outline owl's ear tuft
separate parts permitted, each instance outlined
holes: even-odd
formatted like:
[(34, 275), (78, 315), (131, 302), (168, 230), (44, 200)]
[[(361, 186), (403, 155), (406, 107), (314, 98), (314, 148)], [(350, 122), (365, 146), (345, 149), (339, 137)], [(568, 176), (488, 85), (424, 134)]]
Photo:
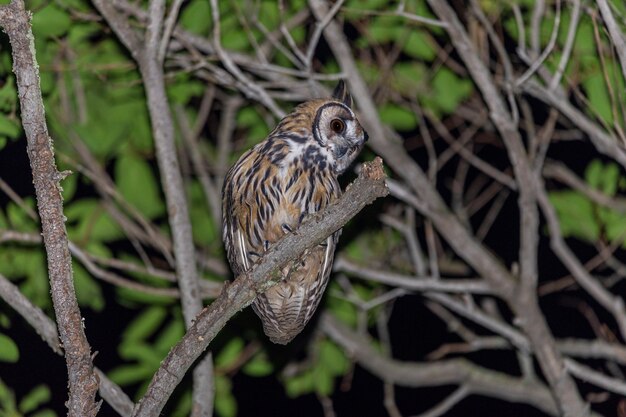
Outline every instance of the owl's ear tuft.
[(341, 79), (333, 91), (332, 98), (333, 98), (349, 107), (352, 107), (352, 97), (348, 91), (346, 83)]

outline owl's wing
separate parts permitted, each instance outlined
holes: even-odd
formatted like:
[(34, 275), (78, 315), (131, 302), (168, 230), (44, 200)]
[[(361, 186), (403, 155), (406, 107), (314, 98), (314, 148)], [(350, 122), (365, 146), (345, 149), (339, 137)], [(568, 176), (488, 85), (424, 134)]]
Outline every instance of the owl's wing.
[(269, 208), (279, 206), (276, 200), (270, 203), (268, 193), (263, 193), (259, 190), (267, 189), (266, 184), (271, 175), (265, 175), (271, 169), (271, 165), (265, 156), (259, 153), (256, 146), (241, 157), (239, 161), (230, 169), (225, 178), (223, 192), (223, 238), (226, 247), (228, 259), (232, 269), (236, 275), (246, 271), (260, 258), (269, 245), (276, 240), (269, 236), (269, 225), (268, 218)]

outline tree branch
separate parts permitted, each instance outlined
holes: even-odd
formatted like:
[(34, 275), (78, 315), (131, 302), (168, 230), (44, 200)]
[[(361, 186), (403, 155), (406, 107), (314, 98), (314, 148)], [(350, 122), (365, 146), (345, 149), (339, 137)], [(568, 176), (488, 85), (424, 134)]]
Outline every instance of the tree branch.
[(100, 405), (95, 400), (98, 382), (93, 370), (90, 346), (84, 333), (81, 315), (76, 298), (73, 282), (70, 251), (65, 227), (60, 182), (66, 174), (58, 172), (55, 163), (52, 142), (47, 129), (39, 80), (38, 66), (35, 59), (34, 40), (30, 24), (30, 13), (26, 11), (22, 0), (12, 0), (11, 4), (0, 7), (0, 24), (8, 35), (12, 48), (13, 70), (16, 76), (20, 102), (22, 122), (27, 139), (27, 151), (29, 156), (44, 241), (48, 262), (48, 271), (54, 308), (57, 319), (61, 341), (64, 347), (69, 380), (69, 400), (67, 404), (69, 416), (83, 417), (96, 415)]
[(274, 277), (277, 270), (309, 248), (317, 244), (339, 229), (353, 217), (366, 205), (388, 193), (381, 158), (376, 158), (373, 162), (364, 164), (358, 178), (338, 201), (321, 212), (314, 215), (292, 234), (288, 234), (268, 250), (261, 260), (248, 272), (239, 276), (234, 282), (225, 286), (220, 296), (200, 313), (184, 337), (170, 352), (154, 376), (146, 393), (136, 408), (133, 417), (158, 415), (173, 391), (185, 374), (187, 370), (202, 353), (217, 334), (231, 317), (251, 303), (256, 296), (276, 284), (275, 280), (267, 277)]
[(329, 314), (324, 313), (321, 320), (322, 329), (330, 338), (338, 344), (364, 368), (384, 380), (400, 386), (411, 387), (425, 387), (449, 385), (463, 385), (467, 387), (469, 394), (486, 395), (509, 401), (527, 403), (551, 415), (558, 415), (558, 409), (549, 389), (539, 381), (511, 377), (505, 374), (481, 368), (463, 359), (455, 359), (430, 363), (417, 363), (396, 361), (385, 357), (371, 347), (369, 341), (352, 331)]
[(626, 39), (614, 17), (609, 4), (608, 0), (595, 0), (600, 10), (603, 19), (609, 32), (610, 37), (615, 47), (620, 63), (621, 70), (626, 82)]
[[(157, 160), (167, 204), (169, 224), (172, 230), (177, 275), (180, 289), (181, 301), (185, 323), (188, 329), (202, 308), (191, 227), (184, 185), (181, 174), (175, 145), (173, 120), (166, 93), (162, 62), (159, 58), (159, 50), (162, 37), (163, 16), (165, 11), (165, 2), (161, 0), (151, 0), (149, 8), (149, 16), (143, 48), (135, 43), (124, 42), (137, 62), (143, 79), (157, 155)], [(212, 366), (210, 354), (194, 369), (194, 415), (208, 416), (212, 415)], [(119, 36), (126, 32), (127, 21), (102, 0), (94, 0), (94, 3)]]
[[(0, 275), (0, 298), (3, 300), (23, 317), (34, 329), (50, 347), (54, 352), (60, 355), (64, 354), (62, 346), (59, 343), (59, 338), (54, 321), (47, 316), (43, 311), (22, 294), (18, 288), (2, 275)], [(93, 368), (99, 381), (99, 392), (103, 399), (122, 416), (126, 417), (130, 416), (134, 405), (127, 395), (100, 370), (97, 368)]]
[(574, 381), (568, 374), (547, 323), (539, 308), (536, 289), (536, 285), (538, 278), (537, 265), (538, 232), (539, 222), (536, 195), (538, 184), (516, 126), (507, 110), (489, 70), (480, 59), (464, 28), (452, 8), (445, 2), (429, 0), (429, 4), (441, 20), (448, 23), (447, 30), (451, 41), (462, 58), (475, 83), (477, 84), (490, 111), (490, 116), (500, 135), (507, 149), (519, 189), (518, 203), (520, 216), (520, 276), (519, 293), (507, 298), (508, 303), (515, 312), (521, 325), (528, 336), (543, 372), (558, 400), (559, 406), (565, 416), (576, 417), (588, 414), (588, 407), (581, 398)]

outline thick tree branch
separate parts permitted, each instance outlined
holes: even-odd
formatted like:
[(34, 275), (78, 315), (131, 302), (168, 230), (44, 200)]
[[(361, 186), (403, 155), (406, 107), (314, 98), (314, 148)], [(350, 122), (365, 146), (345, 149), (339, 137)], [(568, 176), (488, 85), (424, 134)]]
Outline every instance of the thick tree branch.
[(46, 124), (34, 47), (34, 40), (30, 24), (30, 13), (26, 11), (22, 0), (13, 0), (10, 5), (0, 7), (0, 24), (8, 35), (12, 47), (13, 69), (16, 76), (20, 102), (22, 122), (27, 139), (27, 149), (31, 166), (43, 236), (48, 262), (48, 270), (52, 298), (61, 340), (64, 347), (69, 380), (68, 416), (80, 417), (95, 416), (100, 406), (95, 400), (98, 382), (93, 370), (90, 347), (83, 330), (83, 324), (74, 289), (72, 274), (71, 259), (64, 219), (60, 182), (65, 176), (56, 169), (52, 144)]
[(135, 410), (133, 417), (158, 415), (173, 391), (193, 363), (202, 353), (230, 318), (253, 301), (258, 293), (262, 293), (277, 283), (267, 277), (274, 277), (277, 270), (309, 248), (317, 244), (339, 229), (353, 217), (366, 205), (388, 193), (381, 158), (376, 158), (373, 162), (364, 164), (358, 179), (350, 186), (339, 200), (308, 220), (292, 234), (287, 235), (269, 249), (260, 261), (249, 271), (224, 288), (221, 295), (209, 306), (202, 311), (184, 337), (170, 352), (154, 376), (146, 393)]

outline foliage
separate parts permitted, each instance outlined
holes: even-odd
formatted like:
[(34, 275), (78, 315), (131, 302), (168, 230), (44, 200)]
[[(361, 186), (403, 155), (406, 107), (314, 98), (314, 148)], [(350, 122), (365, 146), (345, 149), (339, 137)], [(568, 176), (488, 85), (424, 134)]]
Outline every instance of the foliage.
[[(157, 288), (175, 288), (175, 284), (157, 277), (151, 269), (173, 271), (171, 244), (170, 233), (144, 88), (136, 63), (87, 0), (31, 0), (27, 6), (33, 13), (32, 24), (50, 133), (54, 140), (59, 169), (73, 172), (62, 182), (67, 230), (70, 240), (101, 267), (138, 283)], [(445, 33), (441, 28), (417, 24), (396, 13), (386, 0), (347, 0), (340, 13), (351, 39), (358, 68), (373, 92), (380, 119), (406, 141), (406, 147), (427, 145), (416, 132), (433, 127), (439, 120), (457, 124), (459, 108), (480, 98), (474, 83), (442, 46)], [(172, 109), (198, 133), (198, 149), (189, 149), (184, 139), (186, 124), (177, 117), (177, 137), (195, 242), (200, 256), (224, 266), (219, 224), (215, 223), (202, 183), (194, 170), (192, 154), (199, 151), (212, 180), (219, 182), (225, 173), (219, 172), (265, 136), (277, 120), (252, 94), (240, 94), (241, 81), (233, 82), (231, 75), (208, 71), (217, 65), (215, 55), (196, 62), (183, 54), (166, 58), (167, 91)], [(116, 351), (122, 362), (111, 367), (108, 377), (140, 398), (156, 369), (185, 331), (178, 300), (126, 288), (117, 288), (96, 278), (88, 266), (75, 259), (73, 269), (78, 300), (92, 314), (105, 314), (119, 304), (134, 311), (127, 320)], [(306, 359), (296, 373), (284, 378), (281, 366), (272, 359), (264, 338), (257, 352), (249, 357), (247, 349), (254, 341), (253, 323), (245, 323), (247, 330), (214, 347), (217, 414), (223, 417), (237, 416), (238, 403), (233, 393), (232, 377), (240, 371), (253, 378), (272, 375), (280, 380), (289, 398), (314, 393), (322, 398), (334, 394), (338, 380), (350, 372), (351, 360), (339, 345), (324, 336), (311, 336)], [(608, 130), (625, 130), (623, 81), (617, 56), (597, 52), (610, 45), (607, 33), (597, 30), (592, 17), (584, 13), (579, 23), (571, 57), (561, 85), (571, 88), (586, 115)], [(279, 49), (272, 37), (308, 6), (304, 0), (285, 2), (283, 11), (275, 1), (221, 1), (221, 47), (230, 52), (272, 65), (278, 76), (258, 84), (280, 87), (280, 75), (304, 71), (285, 40)], [(585, 194), (568, 188), (550, 191), (550, 200), (557, 211), (563, 235), (593, 245), (596, 241), (621, 242), (626, 236), (626, 218), (619, 210), (598, 205)], [(0, 273), (13, 281), (30, 300), (52, 316), (45, 255), (40, 245), (16, 241), (1, 242)], [(410, 271), (402, 232), (368, 220), (368, 227), (347, 226), (343, 236), (351, 236), (341, 254), (363, 265), (385, 265), (397, 272)], [(352, 283), (349, 290), (334, 281), (329, 287), (325, 308), (349, 327), (373, 326), (382, 306), (363, 308), (388, 288), (375, 282)], [(0, 157), (24, 138), (19, 119), (18, 101), (9, 48), (1, 48), (0, 59)], [(0, 381), (0, 416), (56, 416), (46, 405), (50, 400), (50, 388), (36, 384), (19, 402), (10, 388)], [(37, 207), (34, 198), (21, 189), (22, 201), (8, 201), (0, 207), (0, 229), (39, 235), (38, 222), (27, 213)], [(592, 160), (583, 172), (586, 185), (610, 197), (619, 196), (626, 187), (625, 175), (615, 163)], [(520, 5), (523, 22), (531, 21), (531, 1), (480, 1), (491, 22), (498, 22), (509, 43), (519, 42), (519, 29), (510, 4)], [(209, 1), (191, 0), (185, 2), (178, 19), (179, 27), (203, 39), (214, 34)], [(225, 161), (219, 161), (221, 124), (226, 99), (239, 94), (243, 99), (237, 110)], [(554, 51), (545, 60), (546, 69), (557, 70), (567, 38), (571, 9), (563, 8)], [(342, 74), (322, 40), (310, 71), (333, 79)], [(311, 20), (285, 28), (299, 51), (305, 53), (316, 24)], [(0, 362), (19, 361), (20, 342), (0, 332)], [(194, 127), (207, 96), (207, 85), (215, 85), (215, 106), (210, 109), (203, 125)], [(406, 12), (429, 18), (436, 18), (423, 0), (404, 1)], [(541, 47), (548, 46), (554, 26), (554, 10), (549, 9), (541, 27)], [(172, 415), (187, 415), (191, 404), (189, 389), (177, 398)], [(204, 280), (228, 279), (223, 269), (207, 267), (201, 271)], [(295, 89), (277, 97), (285, 110), (303, 93)], [(252, 78), (259, 75), (248, 61), (236, 63)], [(106, 264), (118, 260), (142, 270)], [(453, 181), (451, 174), (438, 183), (443, 188)], [(422, 232), (426, 224), (418, 222), (417, 228)], [(523, 41), (532, 42), (529, 31)], [(137, 28), (144, 23), (136, 17)]]
[(23, 416), (36, 417), (56, 417), (57, 415), (54, 411), (44, 406), (51, 400), (51, 394), (49, 388), (45, 385), (37, 385), (17, 402), (13, 391), (0, 379), (0, 417), (19, 417)]

